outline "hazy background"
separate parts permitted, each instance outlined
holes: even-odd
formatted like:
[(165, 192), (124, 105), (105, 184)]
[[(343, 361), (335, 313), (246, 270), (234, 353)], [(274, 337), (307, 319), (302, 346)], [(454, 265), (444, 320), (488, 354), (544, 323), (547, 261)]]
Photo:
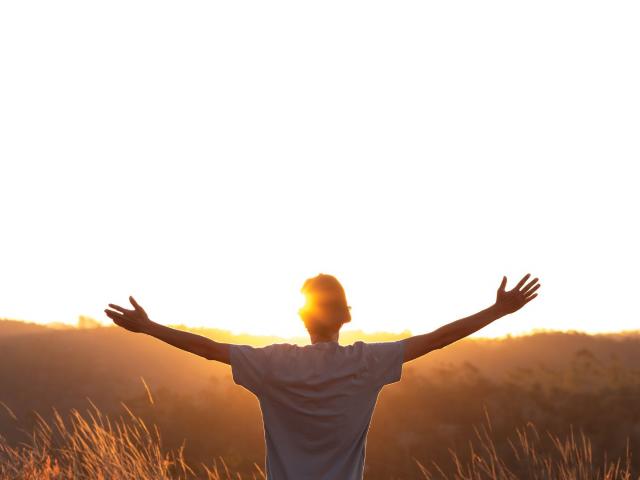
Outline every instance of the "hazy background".
[[(547, 434), (565, 439), (573, 432), (579, 446), (583, 432), (591, 444), (593, 464), (600, 466), (604, 457), (611, 463), (620, 462), (629, 441), (632, 475), (614, 478), (638, 479), (640, 434), (640, 333), (605, 335), (551, 332), (500, 339), (463, 339), (403, 365), (401, 381), (385, 386), (379, 396), (367, 438), (365, 480), (414, 479), (422, 478), (414, 459), (431, 468), (433, 461), (449, 473), (455, 468), (450, 451), (467, 460), (472, 442), (477, 453), (484, 455), (475, 433), (489, 414), (495, 448), (519, 478), (528, 478), (526, 462), (513, 459), (513, 443), (519, 445), (516, 429), (528, 432), (532, 441), (536, 429), (542, 442), (534, 448), (539, 453), (556, 451)], [(58, 411), (69, 426), (74, 408), (88, 419), (94, 405), (111, 419), (129, 418), (124, 406), (144, 418), (145, 424), (160, 428), (163, 449), (176, 450), (184, 444), (186, 461), (197, 470), (221, 456), (232, 471), (242, 473), (243, 478), (253, 478), (254, 463), (264, 469), (265, 452), (263, 424), (257, 397), (233, 382), (230, 366), (188, 353), (146, 335), (137, 335), (115, 326), (96, 328), (88, 323), (82, 328), (52, 328), (21, 322), (0, 320), (0, 433), (9, 443), (30, 442), (30, 433), (41, 417), (50, 422)], [(262, 346), (282, 339), (244, 335), (236, 336), (222, 330), (192, 329), (217, 340)], [(399, 340), (407, 335), (344, 333), (339, 342)], [(579, 463), (571, 454), (566, 464), (577, 469)], [(553, 462), (562, 463), (557, 453)], [(98, 427), (89, 431), (98, 434)]]
[(576, 329), (589, 332), (637, 329), (638, 201), (636, 166), (640, 152), (640, 66), (638, 58), (640, 8), (636, 2), (413, 2), (182, 2), (111, 1), (107, 2), (1, 2), (0, 7), (0, 317), (41, 322), (76, 322), (80, 314), (111, 322), (102, 312), (110, 301), (124, 306), (132, 293), (155, 321), (285, 336), (305, 333), (296, 312), (303, 280), (320, 272), (333, 274), (344, 284), (354, 320), (345, 329), (422, 333), (491, 305), (503, 274), (510, 289), (527, 271), (540, 278), (540, 295), (515, 316), (505, 317), (476, 335), (499, 335), (539, 328)]

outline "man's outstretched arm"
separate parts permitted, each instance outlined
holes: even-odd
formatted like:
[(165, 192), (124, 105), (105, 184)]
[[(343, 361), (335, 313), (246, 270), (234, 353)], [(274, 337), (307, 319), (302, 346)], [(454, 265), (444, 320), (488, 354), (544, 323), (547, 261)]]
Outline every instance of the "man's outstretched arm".
[(174, 329), (151, 321), (142, 307), (130, 295), (129, 299), (134, 308), (133, 310), (123, 308), (117, 305), (108, 304), (114, 310), (104, 309), (105, 313), (116, 325), (136, 333), (143, 333), (157, 338), (176, 347), (211, 360), (216, 360), (230, 365), (229, 350), (229, 344), (215, 341), (207, 337), (180, 330)]
[(404, 362), (408, 362), (433, 350), (442, 348), (477, 331), (502, 316), (515, 312), (538, 295), (535, 291), (539, 288), (538, 278), (535, 278), (523, 287), (530, 274), (526, 274), (512, 290), (505, 292), (506, 280), (505, 275), (498, 290), (495, 303), (489, 307), (477, 313), (445, 325), (429, 333), (413, 336), (403, 340), (405, 344)]

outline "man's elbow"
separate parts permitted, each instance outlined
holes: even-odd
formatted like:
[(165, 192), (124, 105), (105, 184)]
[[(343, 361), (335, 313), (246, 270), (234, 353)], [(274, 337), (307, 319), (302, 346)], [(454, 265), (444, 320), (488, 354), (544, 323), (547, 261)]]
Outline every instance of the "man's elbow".
[(214, 341), (210, 340), (205, 347), (200, 355), (209, 360), (213, 360), (221, 362), (226, 364), (230, 364), (229, 344)]
[(440, 349), (449, 344), (447, 333), (445, 330), (437, 329), (425, 335), (425, 339), (426, 341), (423, 346), (425, 353), (435, 350)]
[(446, 344), (442, 332), (436, 330), (427, 334), (411, 337), (405, 340), (406, 344), (405, 348), (404, 363), (420, 357), (428, 353), (433, 350), (443, 348)]

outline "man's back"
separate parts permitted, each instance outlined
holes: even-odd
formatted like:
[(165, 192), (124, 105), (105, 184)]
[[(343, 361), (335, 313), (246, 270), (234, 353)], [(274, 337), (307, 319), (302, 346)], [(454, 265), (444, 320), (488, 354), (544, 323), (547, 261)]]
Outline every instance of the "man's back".
[(259, 348), (243, 345), (230, 345), (230, 358), (233, 380), (258, 396), (262, 412), (265, 432), (267, 479), (272, 480), (361, 480), (363, 475), (365, 455), (366, 437), (378, 395), (384, 385), (399, 381), (401, 377), (405, 342), (401, 341), (366, 343), (359, 341), (344, 347), (333, 341), (304, 346), (282, 343)]

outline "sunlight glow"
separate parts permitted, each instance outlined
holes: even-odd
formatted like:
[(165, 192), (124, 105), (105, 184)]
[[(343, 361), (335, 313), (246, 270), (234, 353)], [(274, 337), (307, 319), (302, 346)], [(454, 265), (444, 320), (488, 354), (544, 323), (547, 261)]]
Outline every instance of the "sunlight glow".
[(503, 274), (510, 289), (527, 271), (541, 279), (539, 296), (519, 312), (487, 326), (477, 336), (523, 332), (536, 328), (573, 329), (589, 332), (638, 329), (636, 272), (640, 269), (637, 170), (640, 153), (640, 62), (634, 61), (640, 41), (638, 2), (416, 2), (207, 2), (181, 3), (115, 0), (104, 5), (78, 1), (0, 3), (0, 40), (3, 71), (0, 92), (2, 239), (0, 250), (0, 317), (34, 321), (75, 323), (81, 314), (109, 323), (103, 312), (108, 302), (126, 306), (132, 294), (156, 321), (286, 336), (306, 334), (298, 312), (303, 281), (321, 272), (333, 274), (344, 285), (353, 316), (346, 330), (423, 333), (492, 305)]

